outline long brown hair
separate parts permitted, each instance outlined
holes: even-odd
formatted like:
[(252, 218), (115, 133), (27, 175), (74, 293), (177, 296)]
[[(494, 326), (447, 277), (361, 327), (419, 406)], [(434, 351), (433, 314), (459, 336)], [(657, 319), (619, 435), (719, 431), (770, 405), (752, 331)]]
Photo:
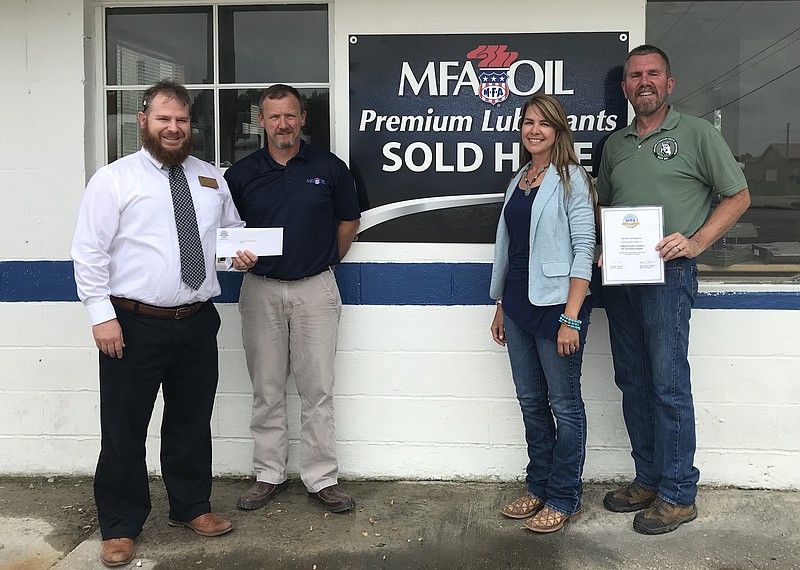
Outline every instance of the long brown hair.
[[(565, 111), (559, 100), (551, 95), (535, 94), (525, 101), (521, 115), (523, 121), (529, 109), (533, 107), (555, 128), (555, 138), (551, 153), (550, 161), (556, 168), (557, 173), (563, 181), (565, 195), (570, 196), (570, 176), (569, 169), (570, 165), (577, 165), (586, 179), (591, 200), (596, 202), (596, 194), (592, 179), (581, 165), (575, 152), (572, 134)], [(520, 149), (520, 169), (531, 160), (532, 156), (522, 143)], [(523, 126), (520, 124), (520, 134)]]

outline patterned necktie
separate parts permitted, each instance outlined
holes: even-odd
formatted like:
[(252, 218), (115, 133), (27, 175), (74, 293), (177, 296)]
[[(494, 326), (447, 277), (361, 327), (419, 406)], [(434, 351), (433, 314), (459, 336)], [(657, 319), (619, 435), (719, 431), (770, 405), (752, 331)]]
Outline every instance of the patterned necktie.
[(195, 290), (199, 289), (205, 279), (206, 275), (204, 256), (199, 234), (196, 215), (188, 183), (181, 165), (172, 165), (169, 170), (169, 178), (175, 217), (180, 254), (182, 281)]

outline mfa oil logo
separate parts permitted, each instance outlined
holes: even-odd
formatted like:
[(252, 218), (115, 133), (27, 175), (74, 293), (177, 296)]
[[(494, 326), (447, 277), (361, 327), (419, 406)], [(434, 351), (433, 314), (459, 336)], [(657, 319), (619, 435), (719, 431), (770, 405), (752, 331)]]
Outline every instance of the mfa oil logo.
[(628, 214), (624, 216), (623, 221), (623, 226), (629, 228), (633, 228), (637, 227), (640, 223), (636, 215), (632, 214)]
[(480, 83), (478, 97), (489, 104), (497, 104), (507, 99), (509, 95), (508, 83), (508, 73), (510, 66), (518, 57), (518, 52), (507, 52), (507, 45), (481, 45), (466, 54), (467, 59), (478, 60), (478, 68), (481, 72), (479, 78)]
[(487, 103), (496, 105), (506, 100), (511, 94), (524, 97), (540, 92), (552, 95), (573, 95), (575, 90), (564, 86), (564, 60), (535, 61), (530, 59), (519, 59), (519, 53), (508, 49), (507, 44), (482, 44), (464, 54), (467, 61), (429, 61), (423, 69), (416, 69), (407, 61), (402, 62), (398, 93), (399, 97), (411, 92), (415, 95), (426, 94), (430, 96), (459, 96), (463, 91), (471, 92)]

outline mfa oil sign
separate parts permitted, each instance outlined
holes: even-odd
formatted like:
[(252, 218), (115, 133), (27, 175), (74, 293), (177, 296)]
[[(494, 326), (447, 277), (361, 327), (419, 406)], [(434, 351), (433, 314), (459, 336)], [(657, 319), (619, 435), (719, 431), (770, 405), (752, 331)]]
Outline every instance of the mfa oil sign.
[(364, 205), (362, 241), (492, 243), (505, 185), (519, 165), (519, 120), (525, 99), (536, 92), (558, 96), (567, 111), (581, 162), (591, 171), (597, 169), (602, 144), (610, 133), (626, 125), (627, 107), (620, 88), (621, 67), (628, 50), (627, 33), (603, 33), (432, 35), (355, 35), (350, 37), (350, 161)]

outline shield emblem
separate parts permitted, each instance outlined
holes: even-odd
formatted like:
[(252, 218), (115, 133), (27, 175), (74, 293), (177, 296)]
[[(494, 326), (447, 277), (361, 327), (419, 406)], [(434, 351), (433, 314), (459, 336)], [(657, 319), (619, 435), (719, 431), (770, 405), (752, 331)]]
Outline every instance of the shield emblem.
[(479, 95), (480, 99), (491, 104), (497, 104), (505, 100), (509, 97), (509, 89), (507, 83), (508, 76), (506, 70), (502, 69), (496, 69), (494, 70), (483, 70), (479, 78), (480, 82)]

